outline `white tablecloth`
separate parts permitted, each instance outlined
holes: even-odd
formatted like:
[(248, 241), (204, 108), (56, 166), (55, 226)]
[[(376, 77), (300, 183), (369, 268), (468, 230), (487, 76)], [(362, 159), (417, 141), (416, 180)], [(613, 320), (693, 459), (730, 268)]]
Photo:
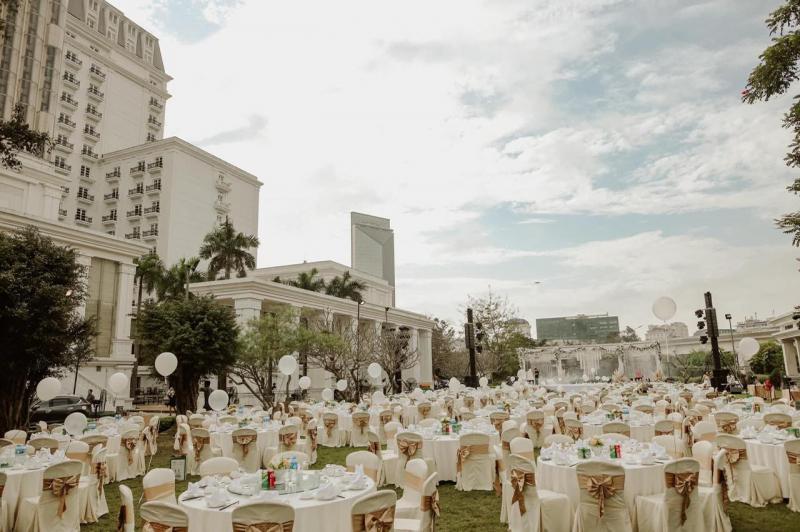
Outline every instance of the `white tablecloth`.
[(747, 447), (748, 459), (751, 464), (769, 467), (776, 473), (780, 481), (782, 495), (785, 499), (789, 497), (789, 463), (783, 443), (775, 444), (762, 443), (757, 440), (745, 440)]
[[(295, 511), (294, 531), (350, 532), (352, 528), (351, 519), (351, 510), (355, 501), (364, 495), (375, 491), (374, 481), (368, 480), (368, 487), (359, 491), (345, 491), (341, 494), (343, 498), (336, 498), (330, 501), (306, 500), (301, 500), (299, 494), (285, 495), (278, 495), (268, 501), (286, 503), (292, 506)], [(179, 505), (189, 513), (189, 532), (232, 532), (232, 512), (238, 505), (222, 510), (208, 509), (203, 499), (194, 499), (186, 502), (179, 500)], [(246, 497), (234, 496), (241, 499), (241, 504), (254, 499)]]
[[(631, 425), (631, 438), (641, 442), (650, 442), (655, 435), (654, 426), (653, 424), (647, 424), (643, 425)], [(584, 438), (588, 438), (602, 435), (602, 424), (595, 424), (583, 423)]]
[(13, 530), (13, 526), (17, 509), (20, 503), (24, 498), (37, 496), (41, 493), (42, 487), (43, 475), (46, 468), (41, 468), (32, 470), (7, 468), (3, 469), (7, 476), (6, 484), (3, 493), (3, 499), (6, 503), (8, 507), (7, 525), (9, 530)]
[[(423, 436), (423, 454), (424, 458), (433, 460), (436, 466), (439, 481), (449, 481), (456, 482), (457, 464), (457, 451), (459, 447), (459, 436), (452, 434), (450, 435), (437, 435), (432, 438)], [(496, 432), (490, 435), (490, 442), (492, 446), (499, 445), (499, 438)]]
[[(664, 468), (663, 464), (645, 465), (627, 465), (618, 460), (613, 460), (625, 468), (625, 500), (633, 523), (636, 524), (635, 497), (661, 493), (665, 491), (664, 474)], [(568, 495), (574, 513), (578, 508), (580, 501), (580, 494), (577, 478), (576, 467), (556, 465), (551, 461), (544, 461), (539, 458), (537, 462), (537, 487)]]

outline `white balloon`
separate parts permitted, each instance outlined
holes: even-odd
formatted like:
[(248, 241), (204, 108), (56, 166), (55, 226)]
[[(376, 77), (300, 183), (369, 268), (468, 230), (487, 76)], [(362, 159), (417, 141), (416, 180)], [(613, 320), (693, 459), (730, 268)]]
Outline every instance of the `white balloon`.
[(342, 392), (347, 389), (347, 382), (345, 379), (341, 379), (337, 381), (336, 385), (336, 389), (341, 392)]
[(157, 372), (164, 377), (171, 375), (176, 370), (178, 362), (177, 357), (173, 353), (167, 352), (163, 352), (156, 357), (154, 364)]
[(295, 371), (297, 367), (297, 361), (293, 355), (284, 355), (279, 361), (278, 368), (281, 373), (286, 376), (292, 375)]
[(116, 394), (121, 394), (125, 389), (128, 385), (128, 377), (124, 373), (118, 372), (111, 375), (108, 380), (108, 385), (112, 392)]
[(70, 435), (75, 436), (82, 434), (88, 423), (86, 416), (80, 412), (73, 412), (66, 417), (64, 423), (64, 428)]
[(449, 382), (449, 390), (452, 392), (456, 393), (459, 391), (460, 387), (460, 382), (457, 378), (453, 377), (452, 377)]
[(760, 345), (758, 341), (753, 338), (747, 337), (742, 339), (739, 343), (738, 348), (739, 353), (746, 358), (751, 357), (757, 353), (760, 349)]
[(381, 375), (382, 369), (379, 363), (373, 362), (368, 367), (368, 375), (374, 379), (378, 379)]
[(512, 376), (511, 375), (510, 380), (513, 384), (514, 381), (515, 383), (516, 377)]
[(653, 303), (652, 310), (653, 314), (662, 321), (666, 321), (670, 319), (676, 314), (677, 306), (674, 300), (668, 297), (660, 297)]
[(299, 379), (299, 387), (304, 390), (306, 390), (310, 387), (311, 383), (311, 379), (307, 376), (304, 376)]
[(221, 411), (225, 409), (228, 405), (229, 399), (227, 392), (224, 390), (218, 389), (211, 392), (208, 399), (209, 406), (215, 411)]
[(486, 387), (488, 384), (488, 378), (484, 376), (479, 379), (479, 383), (481, 387)]
[(385, 402), (386, 398), (383, 392), (379, 390), (372, 394), (372, 403), (375, 404), (379, 404)]
[(36, 392), (37, 397), (42, 401), (48, 401), (58, 395), (61, 390), (61, 384), (59, 380), (53, 377), (48, 377), (41, 380), (37, 385)]
[(334, 396), (333, 391), (329, 388), (325, 388), (321, 393), (322, 398), (326, 401), (332, 401)]

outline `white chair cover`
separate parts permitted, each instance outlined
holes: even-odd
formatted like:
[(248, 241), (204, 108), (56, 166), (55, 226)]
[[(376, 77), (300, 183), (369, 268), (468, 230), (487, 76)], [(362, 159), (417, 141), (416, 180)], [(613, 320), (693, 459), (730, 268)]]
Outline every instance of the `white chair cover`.
[(83, 466), (81, 462), (69, 460), (48, 467), (44, 472), (43, 490), (41, 495), (27, 498), (21, 501), (18, 511), (16, 530), (28, 532), (79, 532), (82, 509), (80, 505), (80, 492), (79, 483)]
[(697, 460), (690, 458), (673, 461), (665, 466), (665, 473), (666, 491), (660, 494), (636, 497), (636, 513), (639, 532), (699, 532), (704, 527), (703, 506), (700, 499), (699, 486), (699, 477), (700, 465)]
[(488, 434), (463, 434), (459, 438), (459, 446), (457, 458), (457, 475), (456, 490), (463, 491), (482, 490), (489, 491), (494, 489), (495, 473), (497, 460), (490, 444), (490, 439)]
[(542, 530), (557, 532), (568, 532), (571, 528), (571, 519), (570, 502), (566, 495), (544, 490), (537, 490), (534, 463), (529, 459), (520, 455), (512, 454), (507, 459), (508, 475), (507, 488), (510, 494), (510, 507), (508, 511), (509, 529), (513, 532), (538, 532)]
[(752, 465), (747, 456), (747, 450), (745, 442), (737, 436), (726, 434), (719, 434), (716, 439), (717, 448), (726, 450), (725, 459), (725, 471), (730, 500), (744, 502), (755, 507), (762, 507), (769, 503), (781, 501), (781, 491), (779, 481), (775, 473), (771, 468), (764, 466)]
[(132, 493), (129, 487), (123, 484), (119, 484), (120, 498), (120, 507), (118, 519), (118, 523), (122, 525), (122, 532), (135, 532), (135, 515), (133, 498)]
[(246, 472), (252, 473), (260, 469), (262, 461), (262, 457), (257, 444), (257, 431), (253, 429), (241, 428), (233, 431), (232, 436), (233, 447), (232, 452), (232, 456)]
[(573, 532), (631, 532), (632, 528), (630, 518), (624, 497), (624, 484), (625, 474), (622, 466), (599, 461), (589, 461), (579, 464), (576, 468), (580, 494), (580, 504), (575, 516)]
[(175, 492), (175, 474), (171, 469), (163, 468), (155, 468), (148, 472), (144, 477), (142, 481), (144, 502), (158, 501), (176, 504), (177, 502)]

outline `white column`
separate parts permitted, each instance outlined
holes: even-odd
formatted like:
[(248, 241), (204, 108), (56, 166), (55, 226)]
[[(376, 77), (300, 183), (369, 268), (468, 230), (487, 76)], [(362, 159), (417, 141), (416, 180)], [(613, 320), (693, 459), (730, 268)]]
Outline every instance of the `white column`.
[(246, 298), (238, 298), (234, 299), (234, 306), (237, 322), (240, 326), (245, 327), (252, 319), (261, 317), (262, 300), (258, 298), (244, 297)]
[[(418, 386), (421, 384), (421, 370), (420, 372), (421, 359), (416, 365), (411, 368), (406, 369), (401, 372), (404, 380), (412, 378), (416, 381)], [(418, 330), (410, 327), (409, 332), (409, 353), (419, 349), (419, 339)]]
[(433, 388), (432, 355), (432, 334), (430, 330), (418, 330), (418, 347), (420, 359), (420, 384), (428, 384)]
[(115, 358), (134, 359), (131, 350), (131, 346), (132, 342), (130, 337), (131, 327), (131, 319), (133, 295), (133, 288), (135, 273), (135, 265), (122, 263), (119, 266), (117, 282), (117, 293), (115, 311), (115, 322), (112, 355)]
[[(91, 257), (87, 255), (79, 254), (76, 257), (76, 262), (85, 268), (83, 279), (84, 282), (87, 283), (87, 301), (88, 299), (88, 287), (89, 275), (91, 264)], [(77, 311), (81, 318), (85, 317), (86, 311), (85, 302)]]

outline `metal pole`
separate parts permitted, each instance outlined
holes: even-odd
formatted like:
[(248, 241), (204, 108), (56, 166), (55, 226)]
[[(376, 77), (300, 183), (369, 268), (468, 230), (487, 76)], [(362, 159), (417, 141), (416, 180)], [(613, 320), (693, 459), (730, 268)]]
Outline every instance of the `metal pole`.
[(711, 341), (713, 365), (714, 365), (712, 384), (718, 391), (722, 391), (725, 384), (727, 371), (722, 368), (718, 339), (718, 330), (716, 312), (713, 305), (711, 292), (706, 292), (704, 295), (706, 307), (706, 315), (708, 335)]
[(478, 387), (478, 382), (476, 364), (476, 352), (474, 342), (473, 310), (469, 307), (467, 310), (467, 323), (465, 329), (465, 339), (469, 352), (469, 375), (465, 383), (467, 386), (474, 387)]

